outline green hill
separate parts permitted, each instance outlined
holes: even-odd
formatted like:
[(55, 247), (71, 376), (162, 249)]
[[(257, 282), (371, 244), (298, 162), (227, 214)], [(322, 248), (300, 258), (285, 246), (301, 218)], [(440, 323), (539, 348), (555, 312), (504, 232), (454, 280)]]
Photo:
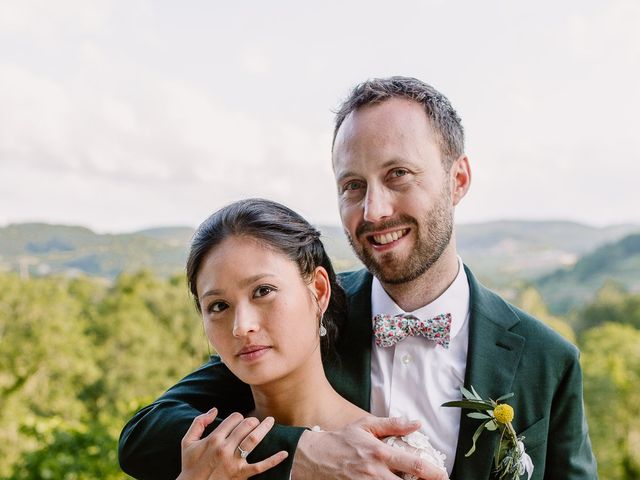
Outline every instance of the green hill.
[(632, 292), (640, 292), (640, 234), (632, 234), (616, 242), (604, 245), (579, 259), (574, 265), (569, 268), (560, 269), (537, 280), (536, 284), (550, 308), (557, 313), (565, 313), (572, 308), (594, 298), (596, 292), (608, 281), (619, 283)]
[(594, 227), (573, 222), (559, 221), (498, 221), (456, 226), (457, 234), (458, 248), (464, 261), (471, 266), (485, 283), (501, 290), (509, 296), (508, 290), (512, 288), (517, 280), (532, 280), (550, 273), (562, 267), (571, 266), (583, 255), (606, 243), (618, 240), (628, 234), (640, 231), (640, 227), (636, 225), (621, 225), (602, 227)]
[(10, 225), (0, 229), (0, 269), (18, 271), (23, 274), (40, 275), (55, 273), (70, 275), (84, 274), (112, 279), (122, 272), (149, 269), (160, 275), (169, 275), (182, 271), (186, 256), (186, 250), (192, 230), (183, 228), (154, 229), (126, 234), (98, 234), (84, 227), (30, 223)]
[[(82, 274), (113, 279), (121, 272), (147, 269), (164, 276), (183, 272), (189, 242), (193, 232), (192, 227), (168, 227), (148, 229), (124, 234), (99, 234), (83, 227), (28, 223), (0, 227), (0, 270), (20, 271), (24, 275), (42, 275), (53, 274), (77, 275)], [(640, 231), (640, 227), (631, 225), (597, 228), (569, 222), (540, 222), (505, 221), (456, 226), (458, 245), (462, 258), (486, 284), (501, 291), (508, 297), (520, 280), (532, 281), (564, 267), (562, 271), (574, 265), (582, 255), (604, 244), (614, 242), (634, 231)], [(360, 268), (360, 264), (352, 252), (341, 227), (333, 226), (320, 226), (326, 247), (338, 271)], [(565, 288), (574, 288), (570, 282)], [(555, 303), (555, 297), (551, 291), (551, 298)]]

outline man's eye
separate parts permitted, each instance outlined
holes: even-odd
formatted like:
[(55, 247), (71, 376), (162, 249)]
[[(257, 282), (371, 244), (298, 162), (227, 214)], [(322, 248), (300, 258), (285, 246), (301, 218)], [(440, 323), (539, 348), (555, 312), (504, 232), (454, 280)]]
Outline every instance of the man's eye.
[(409, 172), (408, 170), (404, 169), (395, 169), (391, 172), (391, 176), (395, 178), (406, 176)]
[(262, 285), (257, 288), (254, 293), (254, 297), (257, 298), (263, 297), (268, 295), (272, 292), (276, 290), (274, 287), (267, 285)]
[(219, 313), (227, 309), (229, 307), (228, 306), (225, 302), (219, 301), (215, 302), (213, 302), (209, 305), (207, 309), (208, 313)]
[(344, 192), (357, 190), (357, 189), (361, 188), (362, 184), (362, 182), (358, 181), (350, 181), (343, 185), (343, 190)]

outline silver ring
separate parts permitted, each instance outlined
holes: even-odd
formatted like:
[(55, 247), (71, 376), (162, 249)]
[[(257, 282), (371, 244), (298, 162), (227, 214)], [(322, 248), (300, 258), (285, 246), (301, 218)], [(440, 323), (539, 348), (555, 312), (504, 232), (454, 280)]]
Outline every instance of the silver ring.
[(245, 459), (249, 455), (249, 451), (242, 449), (239, 445), (237, 448), (240, 454), (240, 458)]

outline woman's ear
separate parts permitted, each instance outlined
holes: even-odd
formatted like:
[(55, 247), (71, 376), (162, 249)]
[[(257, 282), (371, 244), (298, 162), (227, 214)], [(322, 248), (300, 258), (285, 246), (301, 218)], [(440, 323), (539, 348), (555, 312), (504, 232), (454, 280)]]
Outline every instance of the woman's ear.
[(327, 272), (324, 267), (320, 266), (314, 270), (310, 285), (311, 292), (317, 301), (318, 306), (321, 314), (324, 314), (328, 307), (331, 294), (331, 287)]

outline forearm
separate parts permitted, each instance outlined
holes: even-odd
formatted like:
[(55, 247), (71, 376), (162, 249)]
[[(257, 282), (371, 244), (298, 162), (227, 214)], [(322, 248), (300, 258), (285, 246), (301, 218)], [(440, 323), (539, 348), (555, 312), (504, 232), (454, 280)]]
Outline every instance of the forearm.
[[(183, 379), (152, 404), (139, 411), (124, 427), (119, 442), (119, 458), (122, 469), (131, 476), (140, 479), (175, 479), (180, 471), (180, 442), (195, 417), (213, 407), (217, 407), (221, 417), (227, 417), (230, 413), (237, 411), (243, 414), (253, 409), (253, 401), (249, 387), (241, 382), (234, 376), (214, 357), (212, 360)], [(250, 456), (249, 460), (253, 462), (264, 459), (278, 451), (286, 449), (289, 453), (289, 458), (275, 469), (278, 476), (269, 471), (260, 478), (287, 478), (298, 439), (304, 429), (276, 426), (272, 430)], [(205, 436), (220, 423), (218, 418), (205, 432)], [(281, 473), (286, 469), (286, 474)]]
[(238, 411), (248, 411), (253, 405), (249, 388), (232, 375), (217, 357), (212, 357), (210, 361), (184, 378), (152, 404), (142, 409), (127, 423), (122, 432), (119, 443), (119, 460), (123, 470), (136, 478), (143, 479), (175, 478), (180, 470), (180, 440), (196, 416), (216, 406), (224, 417), (232, 412), (227, 409), (232, 406)]
[(186, 403), (159, 400), (153, 404), (139, 411), (126, 425), (121, 434), (119, 442), (119, 459), (122, 470), (136, 479), (175, 479), (180, 471), (180, 444), (181, 440), (194, 418), (201, 413)]

